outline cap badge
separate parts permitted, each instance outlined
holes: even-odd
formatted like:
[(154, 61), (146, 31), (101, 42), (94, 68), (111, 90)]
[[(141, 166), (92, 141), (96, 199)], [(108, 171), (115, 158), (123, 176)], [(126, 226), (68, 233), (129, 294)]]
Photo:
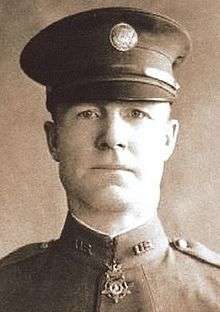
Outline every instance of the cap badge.
[(127, 51), (131, 49), (136, 45), (138, 41), (138, 37), (137, 33), (134, 28), (130, 25), (126, 23), (118, 23), (120, 24), (116, 24), (111, 30), (110, 35), (110, 41), (113, 47), (119, 51)]

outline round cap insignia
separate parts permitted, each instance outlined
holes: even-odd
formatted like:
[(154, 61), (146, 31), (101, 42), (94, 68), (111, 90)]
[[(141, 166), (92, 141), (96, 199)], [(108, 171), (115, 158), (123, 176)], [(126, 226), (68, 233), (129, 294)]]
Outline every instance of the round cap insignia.
[(137, 33), (134, 28), (130, 25), (125, 23), (118, 23), (120, 24), (116, 24), (111, 30), (110, 35), (110, 41), (113, 47), (118, 50), (121, 51), (127, 51), (131, 49), (136, 45), (138, 41), (138, 37)]

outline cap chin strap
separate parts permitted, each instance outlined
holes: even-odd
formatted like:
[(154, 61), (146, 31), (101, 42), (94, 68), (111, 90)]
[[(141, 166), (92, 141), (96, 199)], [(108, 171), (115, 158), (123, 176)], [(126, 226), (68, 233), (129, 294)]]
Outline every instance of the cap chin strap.
[(145, 70), (145, 75), (154, 79), (158, 79), (156, 80), (167, 83), (169, 85), (176, 90), (179, 90), (180, 88), (180, 86), (173, 76), (167, 72), (159, 69), (158, 68), (148, 67)]

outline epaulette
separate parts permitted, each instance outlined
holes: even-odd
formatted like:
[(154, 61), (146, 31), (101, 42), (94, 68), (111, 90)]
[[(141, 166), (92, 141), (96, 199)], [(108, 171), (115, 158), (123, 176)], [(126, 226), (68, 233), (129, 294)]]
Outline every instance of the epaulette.
[(220, 254), (217, 253), (209, 249), (204, 245), (198, 242), (194, 242), (186, 240), (182, 238), (178, 238), (170, 241), (170, 245), (180, 252), (187, 254), (202, 261), (220, 268)]
[(27, 245), (23, 246), (12, 252), (0, 260), (0, 269), (11, 264), (17, 263), (24, 260), (28, 258), (44, 252), (50, 245), (53, 241), (48, 242), (34, 243)]

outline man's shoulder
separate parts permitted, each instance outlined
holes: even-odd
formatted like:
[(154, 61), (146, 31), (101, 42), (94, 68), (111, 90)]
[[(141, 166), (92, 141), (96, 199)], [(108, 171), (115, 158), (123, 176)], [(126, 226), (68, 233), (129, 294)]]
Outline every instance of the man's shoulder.
[(40, 254), (42, 254), (46, 252), (50, 246), (54, 241), (50, 241), (46, 242), (42, 242), (29, 244), (21, 247), (10, 253), (1, 259), (0, 260), (0, 271), (5, 268), (10, 266), (11, 265), (17, 264), (30, 259)]
[(220, 269), (220, 254), (208, 248), (208, 247), (201, 243), (196, 241), (188, 240), (184, 238), (175, 238), (171, 240), (170, 241), (170, 246), (178, 252), (179, 252), (199, 262), (209, 266), (210, 267), (214, 267)]

